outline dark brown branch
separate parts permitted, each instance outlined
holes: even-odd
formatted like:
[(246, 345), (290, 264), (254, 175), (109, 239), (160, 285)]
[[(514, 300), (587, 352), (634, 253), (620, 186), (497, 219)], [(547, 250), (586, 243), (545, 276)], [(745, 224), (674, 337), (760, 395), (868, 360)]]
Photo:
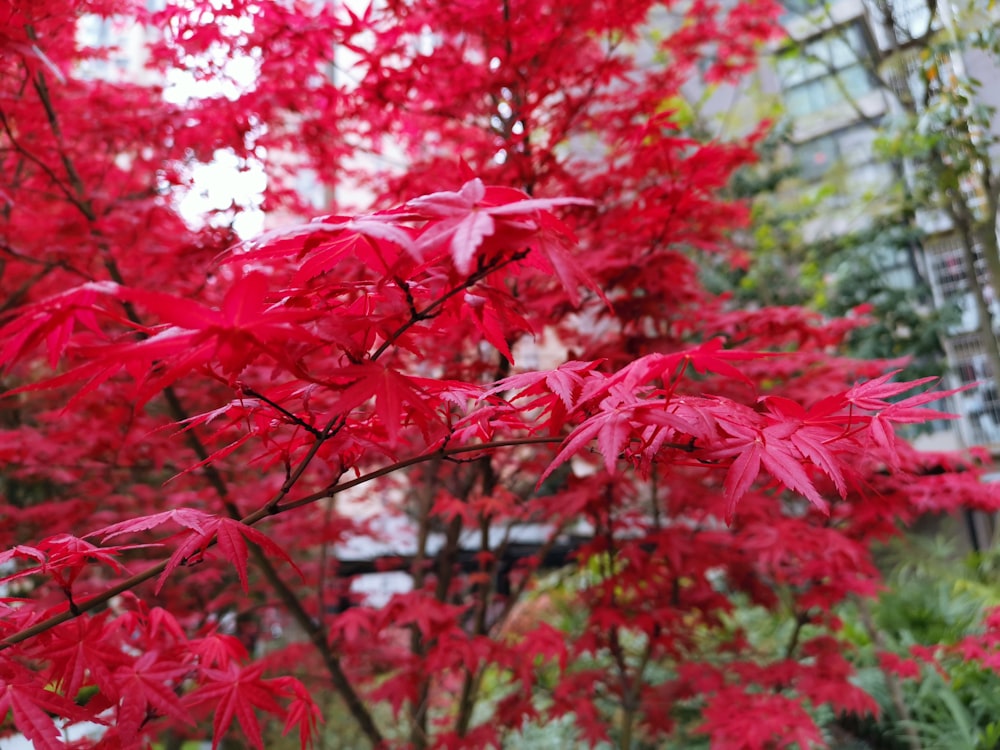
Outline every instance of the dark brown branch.
[(389, 347), (393, 346), (400, 336), (419, 322), (430, 319), (438, 315), (443, 304), (453, 297), (471, 287), (494, 272), (501, 269), (510, 264), (526, 257), (528, 250), (523, 250), (515, 253), (508, 258), (495, 261), (474, 272), (461, 284), (455, 287), (423, 309), (412, 313), (410, 319), (398, 327), (375, 351), (371, 357), (372, 361), (378, 359)]
[[(429, 453), (403, 460), (348, 481), (280, 507), (273, 513), (263, 508), (240, 519), (245, 525), (252, 525), (267, 517), (328, 498), (396, 471), (446, 455), (451, 455), (525, 445), (560, 442), (563, 438), (549, 438), (529, 437), (453, 448)], [(168, 561), (164, 560), (144, 571), (134, 575), (101, 593), (77, 604), (81, 613), (95, 609), (107, 603), (116, 596), (158, 576), (166, 569)], [(73, 614), (64, 612), (50, 617), (0, 640), (0, 652), (73, 618)]]
[[(255, 563), (286, 606), (293, 617), (318, 649), (331, 676), (331, 680), (364, 733), (375, 747), (381, 745), (383, 738), (370, 713), (354, 689), (332, 651), (321, 628), (310, 616), (293, 590), (286, 584), (265, 554), (256, 545), (250, 544), (250, 551)], [(202, 463), (204, 476), (222, 501), (231, 517), (239, 519), (241, 514), (235, 503), (231, 500), (226, 481), (216, 466), (208, 461), (210, 454), (194, 430), (184, 432), (188, 445)], [(97, 219), (86, 197), (86, 188), (72, 161), (60, 145), (60, 153), (64, 167), (76, 192), (75, 197), (45, 164), (35, 160), (63, 190), (69, 200), (92, 223)], [(321, 445), (344, 425), (342, 417), (334, 417), (317, 437), (310, 450), (286, 480), (278, 494), (265, 506), (265, 510), (273, 510), (302, 476)], [(62, 619), (49, 618), (50, 627), (103, 604), (112, 596), (133, 587), (166, 569), (166, 563), (161, 563), (81, 605), (71, 601), (71, 606)], [(61, 141), (58, 118), (49, 96), (44, 76), (40, 71), (34, 83), (35, 89), (46, 111), (53, 134)], [(176, 422), (185, 422), (189, 416), (174, 388), (168, 385), (162, 392), (172, 415)], [(115, 283), (124, 284), (124, 279), (115, 261), (109, 257), (104, 264)], [(125, 301), (124, 306), (127, 317), (142, 330), (142, 320), (132, 304)], [(19, 634), (0, 642), (0, 651), (22, 640)], [(2, 123), (13, 143), (14, 139), (5, 117)], [(124, 584), (129, 584), (125, 589), (119, 587)]]
[(316, 438), (325, 439), (322, 431), (286, 409), (280, 405), (254, 389), (244, 385), (240, 389), (244, 395), (260, 400), (277, 411), (288, 419), (292, 423), (304, 429)]
[(94, 221), (95, 217), (90, 206), (83, 202), (48, 164), (21, 145), (15, 137), (5, 114), (0, 109), (0, 123), (15, 150), (27, 160), (39, 167), (73, 206), (77, 208), (89, 221)]

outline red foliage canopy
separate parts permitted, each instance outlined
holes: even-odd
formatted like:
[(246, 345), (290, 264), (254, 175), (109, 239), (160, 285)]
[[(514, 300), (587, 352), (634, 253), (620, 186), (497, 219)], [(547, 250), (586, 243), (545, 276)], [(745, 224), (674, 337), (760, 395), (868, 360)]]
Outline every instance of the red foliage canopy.
[[(141, 748), (155, 737), (213, 736), (215, 745), (238, 725), (249, 745), (263, 748), (274, 716), (309, 745), (330, 689), (372, 746), (496, 747), (526, 726), (570, 716), (581, 742), (708, 735), (716, 747), (807, 747), (821, 738), (809, 711), (822, 704), (847, 713), (873, 710), (840, 652), (835, 605), (878, 588), (868, 546), (921, 512), (994, 505), (968, 460), (919, 454), (893, 435), (894, 426), (934, 417), (920, 383), (891, 383), (886, 363), (845, 361), (834, 354), (854, 321), (827, 321), (800, 309), (735, 310), (699, 285), (698, 260), (740, 261), (729, 236), (746, 218), (745, 208), (720, 197), (733, 171), (752, 158), (752, 142), (700, 142), (673, 111), (685, 85), (726, 85), (753, 64), (756, 46), (774, 34), (775, 5), (760, 0), (727, 9), (711, 2), (492, 0), (395, 0), (361, 9), (305, 2), (175, 2), (153, 12), (124, 0), (49, 0), (0, 6), (0, 160), (0, 267), (1, 463), (0, 720), (44, 750), (63, 746), (63, 727), (89, 721), (101, 729), (73, 746)], [(296, 183), (308, 176), (331, 203), (365, 195), (387, 209), (327, 216), (239, 243), (229, 205), (193, 227), (177, 209), (197, 170), (222, 154), (268, 176), (264, 207), (286, 220), (308, 209)], [(736, 602), (755, 604), (795, 624), (784, 655), (760, 655), (728, 614)], [(406, 574), (407, 584), (377, 600), (352, 582), (381, 570)], [(543, 583), (551, 567), (575, 571), (568, 584)]]

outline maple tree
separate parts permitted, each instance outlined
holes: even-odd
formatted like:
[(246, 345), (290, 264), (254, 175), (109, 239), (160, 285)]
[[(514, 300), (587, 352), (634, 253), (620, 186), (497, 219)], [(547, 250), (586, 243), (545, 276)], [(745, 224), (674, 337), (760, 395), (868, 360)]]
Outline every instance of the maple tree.
[[(273, 719), (308, 746), (322, 718), (318, 696), (332, 690), (371, 746), (498, 747), (526, 726), (569, 716), (582, 743), (706, 737), (717, 747), (809, 746), (823, 740), (811, 710), (864, 713), (876, 704), (854, 685), (838, 639), (837, 603), (878, 589), (869, 547), (921, 512), (996, 505), (969, 458), (917, 454), (893, 430), (935, 416), (927, 381), (893, 383), (890, 363), (847, 361), (834, 352), (858, 321), (830, 320), (796, 308), (736, 309), (698, 284), (699, 255), (742, 261), (729, 236), (747, 209), (718, 197), (734, 169), (752, 158), (752, 142), (698, 142), (673, 119), (668, 102), (693, 80), (732, 81), (754, 63), (755, 47), (775, 33), (776, 8), (764, 0), (722, 8), (703, 2), (389, 2), (362, 10), (330, 4), (181, 2), (148, 12), (143, 3), (52, 1), (4, 4), (0, 151), (5, 175), (2, 223), (3, 506), (0, 557), (6, 594), (0, 605), (0, 708), (5, 726), (45, 749), (63, 746), (62, 727), (87, 720), (103, 727), (85, 747), (143, 747), (157, 737), (211, 736), (216, 747), (230, 731), (261, 748)], [(287, 216), (309, 210), (294, 183), (304, 169), (330, 191), (376, 195), (375, 209), (326, 216), (240, 243), (231, 206), (192, 227), (176, 208), (195, 170), (222, 151), (269, 174), (264, 207)], [(582, 572), (571, 604), (583, 619), (563, 632), (522, 604), (541, 591), (541, 571), (557, 562)], [(796, 627), (782, 657), (762, 658), (729, 616), (739, 599), (788, 616)], [(115, 49), (87, 47), (76, 25), (94, 16), (144, 40), (143, 75), (114, 76)], [(357, 574), (402, 571), (411, 584), (378, 602), (351, 588)], [(177, 75), (216, 85), (197, 98), (163, 91)], [(526, 527), (544, 537), (525, 552), (517, 542)], [(253, 67), (252, 83), (237, 81), (234, 64)], [(344, 552), (366, 539), (367, 562)], [(559, 359), (550, 367), (524, 365), (545, 355)]]

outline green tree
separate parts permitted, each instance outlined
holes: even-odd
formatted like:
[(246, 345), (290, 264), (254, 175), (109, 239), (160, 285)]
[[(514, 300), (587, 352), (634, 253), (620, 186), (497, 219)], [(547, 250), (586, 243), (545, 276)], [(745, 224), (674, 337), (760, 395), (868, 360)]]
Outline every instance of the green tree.
[[(748, 273), (739, 279), (741, 294), (757, 294), (782, 282), (791, 301), (804, 301), (830, 314), (841, 313), (862, 296), (872, 304), (876, 326), (852, 337), (860, 353), (915, 356), (921, 367), (932, 367), (942, 341), (963, 330), (978, 338), (979, 362), (962, 368), (960, 376), (965, 381), (989, 379), (1000, 372), (993, 301), (1000, 286), (1000, 254), (997, 243), (997, 211), (1000, 204), (1000, 179), (994, 159), (998, 147), (991, 90), (972, 74), (977, 70), (1000, 70), (1000, 40), (994, 3), (941, 4), (930, 0), (873, 0), (869, 14), (845, 14), (843, 2), (786, 2), (789, 39), (773, 57), (788, 124), (782, 143), (771, 150), (769, 189), (756, 193), (754, 230), (760, 251)], [(945, 284), (939, 284), (932, 311), (929, 281), (946, 262), (958, 266)], [(952, 257), (943, 258), (941, 247), (952, 247)], [(984, 387), (982, 399), (995, 400)], [(979, 439), (990, 441), (988, 430)]]

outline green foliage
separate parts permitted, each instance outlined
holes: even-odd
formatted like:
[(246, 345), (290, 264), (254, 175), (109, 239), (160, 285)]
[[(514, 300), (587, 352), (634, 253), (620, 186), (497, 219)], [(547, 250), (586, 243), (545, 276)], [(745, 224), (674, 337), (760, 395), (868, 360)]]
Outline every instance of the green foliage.
[[(1000, 675), (973, 662), (964, 661), (951, 647), (981, 629), (984, 612), (1000, 603), (1000, 583), (995, 574), (1000, 561), (1000, 550), (972, 554), (959, 561), (950, 544), (911, 539), (907, 547), (893, 550), (897, 563), (887, 589), (867, 614), (859, 604), (843, 609), (844, 635), (852, 644), (851, 652), (859, 668), (858, 683), (879, 702), (883, 715), (878, 723), (855, 724), (853, 729), (864, 737), (906, 748), (905, 730), (915, 734), (923, 748), (953, 748), (957, 750), (987, 750), (1000, 746)], [(905, 660), (909, 659), (915, 653), (934, 653), (936, 664), (920, 663), (918, 677), (891, 673), (879, 656), (887, 653)], [(901, 716), (899, 706), (892, 693), (895, 688), (902, 697), (908, 716)]]
[[(862, 313), (869, 324), (852, 332), (848, 345), (849, 355), (870, 359), (909, 359), (908, 378), (939, 374), (943, 353), (940, 340), (959, 315), (956, 306), (933, 307), (929, 288), (917, 271), (916, 257), (919, 252), (921, 233), (911, 227), (901, 211), (867, 215), (855, 230), (838, 233), (818, 231), (842, 190), (830, 180), (802, 189), (788, 190), (789, 182), (796, 180), (796, 169), (780, 162), (780, 148), (788, 143), (785, 131), (779, 129), (760, 146), (761, 164), (741, 170), (731, 186), (737, 195), (750, 199), (752, 222), (746, 244), (753, 249), (748, 267), (741, 269), (706, 268), (705, 281), (715, 292), (731, 294), (735, 304), (744, 307), (762, 305), (804, 305), (832, 318)], [(807, 239), (807, 232), (818, 235)]]
[[(887, 53), (878, 60), (857, 48), (856, 64), (865, 67), (871, 85), (899, 103), (886, 116), (872, 116), (846, 93), (838, 111), (831, 102), (829, 115), (857, 114), (850, 128), (870, 127), (878, 131), (869, 163), (860, 154), (831, 149), (821, 151), (825, 161), (840, 152), (845, 159), (810, 170), (808, 156), (821, 153), (807, 149), (793, 137), (798, 123), (787, 116), (759, 146), (760, 163), (743, 169), (732, 182), (733, 193), (752, 202), (753, 210), (747, 245), (753, 253), (749, 266), (740, 273), (721, 274), (712, 268), (708, 276), (716, 291), (731, 291), (738, 305), (806, 305), (826, 315), (837, 316), (864, 304), (872, 325), (853, 334), (848, 352), (861, 357), (914, 358), (909, 376), (939, 374), (944, 356), (939, 342), (959, 319), (955, 308), (932, 312), (929, 291), (915, 262), (924, 241), (917, 214), (943, 208), (973, 217), (974, 230), (983, 237), (992, 236), (996, 221), (980, 209), (997, 178), (990, 167), (997, 140), (992, 124), (996, 109), (984, 102), (983, 84), (953, 60), (970, 50), (1000, 59), (1000, 35), (994, 17), (977, 2), (953, 8), (950, 17), (895, 56)], [(810, 44), (789, 42), (775, 54), (777, 67), (808, 63)], [(816, 20), (830, 19), (830, 2), (797, 2), (786, 5), (791, 13)], [(921, 9), (919, 5), (884, 2), (873, 8), (872, 25), (883, 11), (898, 14)], [(881, 165), (887, 172), (867, 192), (858, 186), (867, 167)], [(898, 276), (910, 264), (912, 283), (886, 278), (891, 273)], [(799, 134), (814, 132), (818, 113), (812, 114)], [(796, 152), (810, 174), (796, 172)], [(836, 137), (836, 129), (819, 139)], [(933, 3), (928, 3), (931, 16), (937, 12)]]
[[(839, 715), (826, 706), (814, 706), (810, 710), (830, 747), (842, 750), (910, 750), (914, 735), (923, 749), (989, 750), (1000, 746), (1000, 674), (963, 659), (952, 647), (982, 629), (984, 613), (1000, 603), (1000, 549), (959, 557), (951, 543), (912, 536), (883, 553), (884, 564), (892, 569), (884, 593), (874, 602), (849, 602), (838, 607), (839, 630), (831, 631), (829, 622), (797, 618), (787, 606), (765, 608), (736, 593), (731, 596), (732, 610), (713, 625), (696, 627), (689, 652), (680, 662), (656, 661), (644, 665), (646, 683), (652, 688), (676, 678), (680, 665), (686, 662), (726, 668), (730, 644), (738, 638), (759, 664), (777, 663), (798, 653), (803, 645), (834, 631), (856, 668), (855, 683), (876, 700), (880, 707), (880, 718)], [(538, 592), (548, 603), (539, 616), (568, 634), (580, 633), (585, 617), (573, 603), (575, 590), (599, 584), (603, 577), (598, 565), (550, 576)], [(571, 716), (554, 723), (526, 723), (516, 735), (509, 735), (510, 746), (543, 750), (574, 745), (577, 729)], [(703, 703), (681, 699), (670, 706), (676, 729), (658, 747), (672, 750), (709, 747), (708, 738), (693, 731), (702, 720)], [(484, 710), (510, 690), (510, 684), (498, 674), (486, 676)], [(643, 650), (643, 636), (623, 630), (621, 645), (630, 666), (635, 667)], [(917, 669), (917, 678), (892, 671), (886, 653)], [(579, 662), (576, 668), (585, 669), (613, 658), (604, 649)], [(905, 713), (901, 715), (898, 697), (902, 697)]]

